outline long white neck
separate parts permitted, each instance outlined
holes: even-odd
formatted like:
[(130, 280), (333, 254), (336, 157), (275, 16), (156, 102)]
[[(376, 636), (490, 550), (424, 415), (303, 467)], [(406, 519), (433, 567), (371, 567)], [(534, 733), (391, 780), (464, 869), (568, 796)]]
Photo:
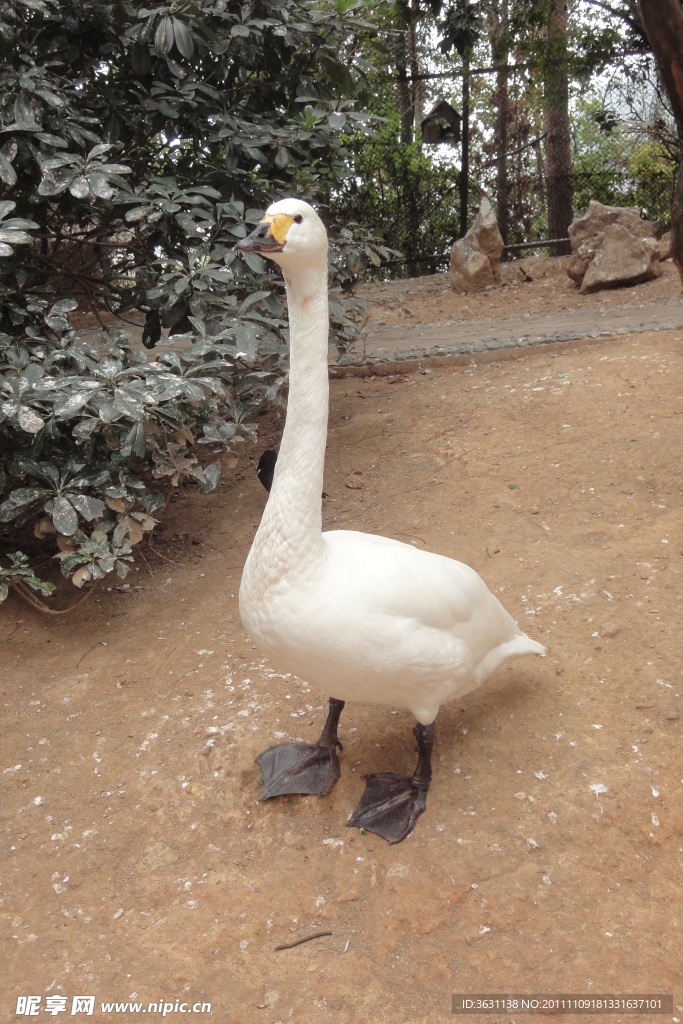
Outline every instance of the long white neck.
[(322, 556), (322, 497), (329, 400), (328, 365), (328, 315), (327, 268), (325, 259), (322, 266), (317, 264), (291, 278), (285, 269), (290, 331), (290, 367), (289, 392), (286, 421), (270, 494), (253, 546), (254, 558), (263, 550), (276, 551), (275, 565), (271, 555), (264, 559), (267, 565), (260, 567), (267, 575), (279, 576), (308, 567)]

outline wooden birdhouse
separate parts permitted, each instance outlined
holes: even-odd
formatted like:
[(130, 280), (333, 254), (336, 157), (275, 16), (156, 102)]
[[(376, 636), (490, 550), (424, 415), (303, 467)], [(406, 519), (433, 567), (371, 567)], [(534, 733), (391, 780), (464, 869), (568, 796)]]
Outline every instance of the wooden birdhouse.
[(440, 100), (421, 122), (422, 139), (423, 143), (438, 144), (442, 143), (457, 144), (461, 139), (461, 117), (451, 104), (444, 100)]

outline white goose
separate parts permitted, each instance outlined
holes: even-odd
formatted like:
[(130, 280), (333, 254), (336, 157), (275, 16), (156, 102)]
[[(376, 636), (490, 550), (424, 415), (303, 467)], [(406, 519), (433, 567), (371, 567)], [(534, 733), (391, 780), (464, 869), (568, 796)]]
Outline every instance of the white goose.
[(418, 765), (412, 779), (385, 772), (368, 776), (365, 793), (347, 823), (373, 831), (394, 843), (408, 836), (425, 807), (430, 780), (435, 718), (441, 704), (477, 688), (506, 660), (532, 653), (545, 655), (545, 647), (526, 636), (473, 569), (459, 562), (385, 537), (351, 531), (322, 532), (321, 498), (328, 417), (328, 359), (327, 234), (313, 207), (295, 198), (273, 203), (258, 227), (235, 247), (241, 252), (258, 252), (276, 261), (284, 270), (290, 325), (290, 373), (287, 417), (270, 495), (244, 568), (239, 595), (241, 617), (258, 650), (279, 666), (316, 686), (330, 697), (328, 719), (317, 744), (285, 743), (272, 746), (257, 757), (264, 776), (263, 798), (292, 793), (327, 795), (339, 777), (337, 725), (346, 700), (385, 704), (410, 710), (417, 720)]

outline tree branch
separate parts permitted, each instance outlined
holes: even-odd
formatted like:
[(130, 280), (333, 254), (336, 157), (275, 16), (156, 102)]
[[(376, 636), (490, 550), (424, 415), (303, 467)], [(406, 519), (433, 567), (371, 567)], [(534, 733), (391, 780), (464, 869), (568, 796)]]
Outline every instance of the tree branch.
[(584, 0), (588, 5), (602, 9), (614, 17), (623, 21), (645, 38), (646, 36), (645, 28), (637, 8), (629, 2), (628, 5), (632, 15), (629, 15), (623, 10), (616, 9), (602, 0)]
[[(530, 141), (525, 143), (513, 150), (507, 152), (505, 156), (510, 157), (516, 155), (536, 145), (545, 139), (547, 135), (547, 132), (542, 133)], [(480, 171), (495, 165), (499, 158), (497, 155), (496, 157), (477, 166), (477, 170)]]
[(21, 598), (35, 609), (46, 615), (57, 615), (66, 614), (74, 610), (87, 600), (95, 589), (99, 581), (95, 581), (83, 597), (72, 605), (64, 609), (52, 609), (46, 605), (18, 580), (10, 585)]

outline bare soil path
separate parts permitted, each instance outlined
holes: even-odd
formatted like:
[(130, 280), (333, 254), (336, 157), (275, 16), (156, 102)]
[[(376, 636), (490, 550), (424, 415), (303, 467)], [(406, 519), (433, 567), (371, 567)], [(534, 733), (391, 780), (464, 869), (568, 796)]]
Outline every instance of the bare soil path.
[[(259, 446), (240, 457), (217, 494), (178, 496), (154, 545), (122, 589), (100, 592), (71, 616), (47, 621), (12, 597), (0, 609), (0, 837), (0, 1021), (14, 1021), (18, 995), (40, 995), (43, 1020), (47, 997), (80, 995), (96, 996), (95, 1020), (134, 1020), (139, 1013), (101, 1011), (104, 1001), (211, 1003), (211, 1019), (222, 1024), (361, 1024), (450, 1021), (451, 992), (674, 993), (674, 1017), (682, 1018), (683, 755), (681, 741), (681, 603), (683, 572), (683, 330), (664, 330), (528, 349), (512, 361), (436, 367), (405, 375), (333, 380), (326, 478), (325, 528), (364, 528), (471, 563), (529, 633), (548, 645), (548, 657), (514, 662), (464, 702), (444, 707), (437, 721), (433, 786), (414, 834), (397, 848), (343, 826), (362, 792), (364, 772), (412, 769), (411, 716), (382, 707), (349, 705), (340, 723), (342, 779), (329, 797), (260, 802), (255, 754), (279, 738), (317, 738), (325, 712), (321, 695), (258, 657), (238, 620), (237, 593), (242, 566), (266, 498), (248, 460), (277, 439), (282, 424), (264, 419)], [(543, 281), (484, 298), (509, 317), (539, 305)], [(655, 301), (645, 287), (621, 295), (621, 305)], [(275, 947), (319, 931), (332, 934), (277, 953)], [(677, 300), (672, 280), (660, 301)]]
[[(352, 366), (367, 362), (378, 366), (403, 360), (442, 355), (466, 355), (577, 340), (683, 327), (683, 305), (678, 274), (670, 259), (662, 265), (662, 276), (637, 288), (612, 290), (582, 296), (565, 273), (566, 258), (503, 264), (505, 286), (466, 297), (453, 292), (445, 274), (360, 288), (359, 294), (372, 304), (369, 334), (362, 346), (341, 358), (340, 366)], [(534, 275), (533, 282), (522, 278), (521, 265)]]

